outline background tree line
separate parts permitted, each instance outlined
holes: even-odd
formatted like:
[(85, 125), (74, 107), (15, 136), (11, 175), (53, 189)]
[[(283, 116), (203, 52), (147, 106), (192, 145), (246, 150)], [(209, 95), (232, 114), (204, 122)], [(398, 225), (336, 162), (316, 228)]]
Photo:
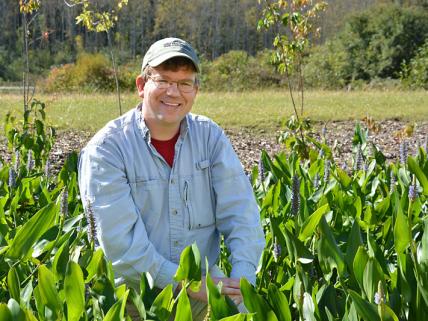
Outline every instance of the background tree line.
[[(121, 66), (121, 86), (133, 88), (133, 79), (139, 68), (141, 57), (153, 41), (166, 36), (178, 36), (188, 40), (200, 51), (205, 68), (204, 81), (208, 89), (246, 89), (282, 85), (283, 81), (270, 63), (269, 52), (275, 32), (256, 32), (257, 22), (261, 15), (262, 6), (256, 0), (129, 0), (128, 5), (119, 13), (119, 19), (112, 32), (114, 47)], [(318, 87), (334, 88), (346, 86), (351, 83), (368, 82), (374, 79), (409, 79), (413, 66), (426, 69), (424, 61), (411, 61), (419, 55), (424, 59), (428, 49), (423, 50), (428, 32), (428, 0), (403, 1), (391, 0), (328, 0), (329, 8), (316, 23), (321, 27), (321, 34), (314, 51), (307, 57), (306, 72), (309, 84)], [(108, 59), (102, 54), (107, 48), (106, 34), (91, 32), (76, 23), (78, 8), (67, 6), (64, 0), (43, 0), (30, 25), (30, 56), (32, 63), (29, 69), (33, 74), (47, 76), (47, 87), (54, 90), (85, 85), (89, 90), (100, 89), (110, 90), (113, 86), (110, 82), (112, 76)], [(22, 23), (17, 1), (0, 1), (0, 17), (3, 27), (0, 37), (0, 81), (21, 81), (22, 51)], [(95, 3), (101, 11), (111, 8), (112, 0), (99, 0)], [(382, 9), (372, 9), (382, 3)]]

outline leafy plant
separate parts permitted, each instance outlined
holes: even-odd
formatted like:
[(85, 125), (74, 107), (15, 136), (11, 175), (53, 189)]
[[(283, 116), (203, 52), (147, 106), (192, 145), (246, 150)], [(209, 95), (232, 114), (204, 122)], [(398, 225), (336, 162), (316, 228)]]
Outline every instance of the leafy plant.
[[(279, 72), (285, 74), (288, 81), (288, 88), (294, 111), (294, 117), (287, 122), (290, 127), (297, 129), (299, 137), (293, 135), (294, 142), (289, 144), (297, 150), (303, 158), (309, 158), (309, 147), (305, 139), (305, 135), (304, 130), (309, 122), (299, 118), (303, 116), (304, 104), (304, 78), (302, 69), (303, 65), (303, 58), (309, 46), (311, 37), (316, 36), (319, 30), (314, 30), (313, 20), (316, 19), (320, 12), (325, 10), (327, 3), (323, 1), (274, 1), (264, 0), (263, 18), (258, 22), (258, 29), (266, 29), (274, 28), (277, 30), (273, 44), (275, 51), (271, 59), (276, 65)], [(300, 95), (300, 117), (297, 110), (297, 106), (293, 92), (296, 87), (299, 91)], [(297, 86), (292, 85), (292, 73), (297, 73)]]

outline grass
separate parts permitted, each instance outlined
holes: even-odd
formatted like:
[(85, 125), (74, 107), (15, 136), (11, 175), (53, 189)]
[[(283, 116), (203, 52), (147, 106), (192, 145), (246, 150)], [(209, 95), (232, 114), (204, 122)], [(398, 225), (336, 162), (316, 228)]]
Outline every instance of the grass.
[[(428, 91), (310, 91), (305, 93), (305, 115), (316, 121), (329, 121), (352, 120), (360, 119), (367, 115), (376, 120), (393, 119), (408, 121), (428, 121)], [(247, 128), (257, 131), (273, 132), (279, 128), (283, 120), (292, 114), (292, 105), (287, 91), (283, 90), (276, 91), (261, 91), (238, 93), (208, 93), (200, 92), (193, 108), (193, 112), (209, 116), (226, 129), (240, 128)], [(115, 94), (97, 94), (63, 94), (37, 95), (38, 99), (46, 103), (48, 122), (59, 129), (76, 129), (94, 132), (100, 128), (109, 120), (119, 115)], [(22, 111), (22, 96), (14, 93), (0, 94), (0, 119), (10, 110), (19, 115)], [(131, 109), (140, 101), (136, 94), (128, 93), (122, 96), (122, 107), (124, 111)]]

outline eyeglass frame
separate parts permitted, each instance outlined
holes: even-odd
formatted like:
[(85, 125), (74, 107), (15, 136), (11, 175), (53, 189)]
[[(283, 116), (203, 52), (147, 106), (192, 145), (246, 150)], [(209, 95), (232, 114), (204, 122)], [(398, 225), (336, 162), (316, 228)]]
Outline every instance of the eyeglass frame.
[(157, 88), (162, 89), (168, 89), (174, 82), (177, 86), (177, 89), (181, 92), (186, 93), (190, 93), (195, 90), (195, 86), (196, 87), (198, 83), (197, 79), (193, 80), (192, 88), (188, 90), (183, 90), (182, 85), (190, 84), (190, 81), (175, 81), (164, 79), (157, 79), (152, 76), (153, 75), (147, 74), (146, 73), (146, 78), (151, 79)]

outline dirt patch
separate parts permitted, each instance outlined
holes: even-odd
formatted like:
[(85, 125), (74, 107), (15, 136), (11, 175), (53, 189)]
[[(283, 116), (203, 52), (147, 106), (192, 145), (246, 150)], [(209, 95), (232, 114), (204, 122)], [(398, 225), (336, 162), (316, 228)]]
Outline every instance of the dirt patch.
[[(270, 156), (282, 151), (286, 152), (284, 145), (277, 143), (277, 135), (270, 135), (262, 133), (257, 133), (247, 129), (239, 130), (225, 130), (246, 171), (250, 171), (253, 166), (258, 164), (261, 151), (266, 150)], [(352, 121), (329, 122), (326, 127), (326, 139), (327, 143), (332, 149), (335, 162), (341, 166), (345, 164), (349, 167), (352, 166), (352, 139), (354, 134), (355, 122)], [(406, 127), (410, 125), (402, 121), (391, 120), (387, 120), (376, 123), (379, 132), (370, 131), (369, 139), (380, 148), (383, 153), (388, 160), (393, 162), (399, 159), (399, 150), (400, 142), (399, 133), (404, 132)], [(92, 135), (84, 132), (68, 131), (63, 131), (58, 133), (56, 141), (51, 154), (50, 160), (56, 171), (60, 168), (68, 154), (74, 150), (79, 151), (87, 142)], [(414, 155), (418, 147), (426, 145), (428, 130), (428, 120), (415, 125), (411, 137), (406, 137), (409, 155)], [(0, 147), (0, 155), (5, 161), (9, 161), (11, 156), (7, 149), (4, 138), (3, 137)], [(314, 128), (314, 136), (320, 138), (323, 124), (317, 124)], [(361, 125), (365, 128), (364, 124)]]

